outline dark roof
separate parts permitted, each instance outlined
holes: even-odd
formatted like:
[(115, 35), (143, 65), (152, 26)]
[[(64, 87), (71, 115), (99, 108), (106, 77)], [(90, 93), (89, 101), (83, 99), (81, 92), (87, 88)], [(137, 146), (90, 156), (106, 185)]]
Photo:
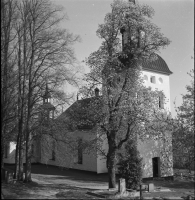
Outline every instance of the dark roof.
[(55, 108), (51, 103), (47, 102), (43, 103), (40, 107), (42, 109), (55, 110)]
[(156, 54), (157, 58), (156, 60), (148, 62), (147, 61), (143, 61), (142, 64), (142, 68), (143, 70), (147, 70), (149, 71), (161, 73), (169, 75), (173, 73), (173, 72), (170, 71), (166, 63), (160, 56)]

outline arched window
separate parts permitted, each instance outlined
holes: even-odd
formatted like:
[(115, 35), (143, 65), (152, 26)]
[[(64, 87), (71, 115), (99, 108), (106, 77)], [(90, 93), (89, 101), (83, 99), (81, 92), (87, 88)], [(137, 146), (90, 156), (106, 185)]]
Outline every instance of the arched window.
[(83, 152), (82, 145), (82, 141), (81, 137), (78, 141), (78, 164), (82, 164), (83, 162)]
[(148, 81), (148, 76), (146, 75), (144, 75), (144, 80), (147, 81)]
[(163, 82), (163, 80), (160, 76), (159, 80), (159, 84), (162, 84)]
[(164, 97), (162, 93), (159, 95), (159, 107), (160, 109), (164, 109)]

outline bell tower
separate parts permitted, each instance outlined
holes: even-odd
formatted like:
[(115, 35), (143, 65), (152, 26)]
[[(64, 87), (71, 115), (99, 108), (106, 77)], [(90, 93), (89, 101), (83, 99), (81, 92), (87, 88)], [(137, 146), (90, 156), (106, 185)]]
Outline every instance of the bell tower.
[(44, 95), (42, 96), (43, 100), (43, 105), (40, 107), (42, 108), (41, 115), (42, 117), (41, 118), (45, 120), (54, 119), (54, 112), (55, 108), (51, 103), (51, 95), (49, 91), (48, 85), (46, 83), (46, 87)]

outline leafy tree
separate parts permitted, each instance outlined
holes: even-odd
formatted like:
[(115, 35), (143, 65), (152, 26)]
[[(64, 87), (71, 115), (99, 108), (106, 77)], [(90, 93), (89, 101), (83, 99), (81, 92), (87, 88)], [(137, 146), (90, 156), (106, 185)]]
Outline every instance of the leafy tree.
[(176, 118), (177, 126), (173, 135), (173, 150), (175, 157), (175, 164), (179, 163), (180, 167), (184, 167), (189, 169), (190, 172), (191, 170), (192, 165), (194, 165), (194, 70), (191, 70), (188, 74), (191, 76), (192, 80), (191, 79), (191, 84), (186, 86), (187, 92), (187, 94), (183, 95), (183, 101), (182, 105), (176, 108), (177, 116)]
[[(90, 67), (91, 71), (86, 77), (87, 85), (81, 89), (82, 93), (85, 97), (90, 97), (95, 87), (102, 86), (102, 98), (100, 100), (103, 109), (93, 109), (95, 113), (96, 121), (101, 128), (99, 135), (106, 134), (108, 145), (108, 152), (106, 153), (109, 178), (109, 188), (115, 188), (115, 174), (116, 154), (125, 142), (132, 138), (137, 134), (140, 138), (144, 138), (148, 133), (151, 137), (155, 135), (162, 136), (162, 132), (166, 130), (166, 126), (162, 126), (161, 121), (165, 121), (167, 114), (158, 109), (159, 92), (148, 89), (143, 87), (143, 82), (141, 78), (141, 64), (143, 60), (149, 62), (156, 59), (155, 53), (170, 43), (170, 41), (160, 33), (160, 29), (150, 21), (154, 13), (153, 9), (146, 5), (141, 5), (121, 0), (115, 0), (111, 5), (111, 12), (105, 15), (104, 24), (99, 25), (97, 32), (98, 37), (103, 40), (99, 49), (91, 54), (86, 60), (87, 65)], [(95, 108), (93, 101), (90, 108)]]
[(139, 152), (137, 149), (136, 141), (132, 140), (129, 140), (125, 145), (124, 149), (122, 153), (119, 153), (118, 172), (121, 178), (125, 178), (127, 188), (132, 189), (137, 189), (139, 186), (142, 180), (142, 159), (139, 154)]

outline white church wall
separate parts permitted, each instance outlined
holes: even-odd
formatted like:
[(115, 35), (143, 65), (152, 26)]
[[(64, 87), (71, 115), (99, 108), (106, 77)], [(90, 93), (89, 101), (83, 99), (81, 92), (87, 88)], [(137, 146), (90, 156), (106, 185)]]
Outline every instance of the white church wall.
[(7, 158), (4, 158), (4, 163), (13, 164), (15, 163), (15, 158), (16, 144), (15, 142), (10, 142), (7, 146)]
[(157, 140), (149, 139), (144, 141), (138, 140), (138, 149), (142, 158), (143, 158), (143, 178), (152, 177), (153, 177), (153, 169), (152, 158), (157, 157), (159, 157), (160, 161), (159, 166), (159, 175), (160, 177), (173, 176), (173, 162), (172, 145), (171, 136), (170, 134), (166, 134), (164, 135), (166, 136), (161, 139), (155, 139)]
[[(107, 162), (105, 155), (106, 155), (108, 151), (108, 147), (107, 138), (105, 134), (100, 137), (101, 138), (101, 142), (99, 142), (99, 147), (101, 151), (98, 151), (97, 154), (97, 173), (106, 173), (108, 172), (107, 167), (106, 161)], [(99, 134), (97, 134), (97, 137), (99, 137)], [(104, 152), (103, 154), (100, 152)]]
[[(77, 131), (69, 133), (65, 133), (71, 138), (72, 143), (71, 143), (67, 144), (63, 142), (56, 142), (55, 155), (55, 160), (51, 160), (52, 154), (52, 150), (51, 145), (47, 145), (52, 142), (49, 138), (43, 140), (45, 140), (45, 142), (42, 141), (41, 159), (41, 163), (44, 164), (53, 165), (61, 167), (68, 168), (83, 170), (97, 172), (97, 157), (96, 152), (92, 150), (90, 151), (83, 151), (82, 156), (82, 164), (78, 164), (78, 153), (77, 142), (76, 140), (80, 138), (84, 141), (88, 141), (92, 140), (95, 136), (95, 134), (93, 130), (91, 131)], [(72, 148), (69, 147), (72, 144)]]

